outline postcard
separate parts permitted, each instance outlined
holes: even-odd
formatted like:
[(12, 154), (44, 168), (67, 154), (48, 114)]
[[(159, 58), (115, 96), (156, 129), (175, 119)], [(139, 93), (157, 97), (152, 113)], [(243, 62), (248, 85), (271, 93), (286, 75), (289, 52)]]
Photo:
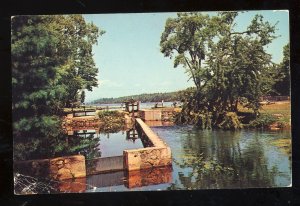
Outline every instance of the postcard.
[(18, 195), (72, 193), (184, 190), (264, 188), (291, 187), (292, 179), (290, 76), (289, 10), (252, 10), (247, 11), (133, 13), (46, 15), (20, 15), (11, 17), (11, 46), (13, 137), (14, 191)]

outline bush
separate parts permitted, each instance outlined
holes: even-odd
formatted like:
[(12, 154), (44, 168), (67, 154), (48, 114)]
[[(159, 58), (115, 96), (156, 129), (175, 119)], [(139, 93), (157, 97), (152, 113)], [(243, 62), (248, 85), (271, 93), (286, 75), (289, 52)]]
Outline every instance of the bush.
[(241, 129), (242, 127), (242, 125), (239, 119), (237, 114), (234, 112), (228, 112), (224, 115), (223, 120), (219, 125), (218, 123), (218, 126), (219, 128), (227, 130)]
[(265, 128), (269, 127), (269, 126), (277, 121), (276, 117), (272, 116), (274, 115), (268, 114), (260, 114), (255, 120), (251, 121), (250, 120), (249, 127), (260, 128)]
[(124, 114), (117, 111), (100, 111), (98, 114), (101, 123), (100, 126), (100, 130), (104, 132), (109, 133), (117, 132), (123, 129), (123, 128), (125, 124), (125, 119)]

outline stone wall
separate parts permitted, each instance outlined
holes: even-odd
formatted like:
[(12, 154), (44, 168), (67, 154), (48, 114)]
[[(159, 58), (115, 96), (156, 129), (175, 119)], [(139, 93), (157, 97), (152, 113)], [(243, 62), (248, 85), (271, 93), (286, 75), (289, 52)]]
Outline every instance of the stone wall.
[(125, 168), (130, 171), (133, 170), (138, 170), (150, 168), (155, 167), (171, 165), (172, 164), (171, 157), (171, 151), (169, 147), (165, 147), (161, 148), (157, 147), (150, 147), (148, 148), (137, 149), (129, 150), (124, 150), (123, 157), (124, 155), (124, 168)]
[(80, 177), (82, 178), (70, 179), (64, 180), (59, 182), (58, 187), (58, 188), (60, 192), (71, 193), (80, 193), (85, 192), (87, 188), (86, 187), (86, 177)]
[(161, 110), (157, 110), (143, 109), (144, 110), (140, 110), (140, 116), (143, 120), (148, 121), (158, 121), (162, 120), (162, 115)]
[(162, 109), (146, 109), (140, 110), (140, 117), (145, 121), (173, 121), (176, 113), (174, 109), (175, 108), (164, 108)]
[(64, 129), (67, 134), (68, 131), (72, 131), (76, 129), (77, 130), (83, 130), (87, 128), (92, 129), (99, 130), (100, 119), (96, 116), (75, 117), (74, 117), (71, 115), (67, 115), (64, 119), (62, 124), (62, 128)]
[(169, 109), (167, 110), (162, 110), (162, 115), (160, 116), (162, 116), (161, 120), (164, 121), (174, 121), (174, 116), (175, 118), (176, 112), (175, 113), (174, 109)]
[(67, 156), (50, 159), (50, 174), (49, 174), (52, 179), (59, 180), (70, 179), (80, 177), (84, 177), (86, 176), (85, 157), (82, 155), (76, 155), (74, 156)]
[(172, 181), (172, 167), (168, 166), (164, 167), (159, 167), (151, 169), (139, 170), (129, 171), (126, 173), (126, 177), (125, 186), (128, 188), (143, 187), (141, 186), (155, 185), (157, 184), (168, 183)]
[(171, 165), (172, 163), (171, 154), (171, 150), (167, 145), (167, 144), (160, 139), (141, 119), (137, 118), (136, 121), (137, 125), (142, 131), (145, 135), (143, 138), (148, 138), (150, 142), (151, 141), (153, 146), (145, 148), (138, 149), (126, 150), (123, 151), (124, 161), (124, 168), (128, 170), (128, 171), (145, 169), (155, 167)]
[(81, 177), (85, 177), (86, 175), (85, 161), (85, 157), (81, 155), (76, 155), (74, 156), (69, 156), (61, 157), (50, 159), (30, 160), (26, 161), (18, 161), (14, 163), (14, 171), (22, 174), (27, 175), (34, 177), (41, 177), (46, 178), (44, 177), (50, 178), (56, 180), (62, 180), (76, 178)]

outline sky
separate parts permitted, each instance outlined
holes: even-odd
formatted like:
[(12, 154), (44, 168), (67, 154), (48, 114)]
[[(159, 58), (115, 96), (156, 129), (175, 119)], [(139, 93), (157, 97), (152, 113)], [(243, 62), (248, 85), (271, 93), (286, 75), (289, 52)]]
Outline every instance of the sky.
[[(168, 92), (181, 90), (191, 86), (194, 86), (192, 80), (188, 81), (189, 79), (183, 67), (173, 68), (173, 59), (166, 57), (161, 53), (159, 44), (161, 35), (164, 30), (165, 23), (168, 18), (176, 17), (176, 13), (152, 13), (108, 14), (89, 14), (83, 15), (87, 22), (93, 22), (96, 26), (105, 31), (105, 34), (99, 37), (98, 44), (93, 46), (94, 59), (99, 71), (97, 78), (100, 86), (94, 87), (92, 92), (86, 91), (86, 102), (101, 98), (106, 98), (135, 95), (136, 94), (162, 92)], [(241, 30), (246, 28), (255, 14), (262, 14), (266, 20), (273, 24), (278, 21), (276, 34), (280, 36), (271, 43), (265, 50), (272, 55), (274, 63), (279, 63), (282, 59), (283, 46), (289, 42), (289, 20), (287, 11), (251, 11), (242, 13), (237, 17), (237, 21), (236, 31)], [(209, 15), (215, 15), (215, 12), (208, 12)]]

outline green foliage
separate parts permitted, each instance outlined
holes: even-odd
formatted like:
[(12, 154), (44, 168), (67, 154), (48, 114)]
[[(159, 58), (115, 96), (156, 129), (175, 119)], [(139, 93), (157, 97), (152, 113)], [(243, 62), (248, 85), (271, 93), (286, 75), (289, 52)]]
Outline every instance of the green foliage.
[(250, 127), (259, 128), (265, 128), (269, 127), (269, 126), (277, 121), (277, 118), (270, 114), (266, 114), (268, 113), (264, 114), (260, 114), (255, 120), (251, 121), (250, 121), (249, 125)]
[(49, 156), (53, 156), (54, 152), (55, 142), (56, 139), (62, 137), (62, 131), (60, 125), (60, 118), (57, 116), (51, 116), (44, 115), (37, 117), (32, 117), (22, 118), (18, 121), (13, 122), (13, 126), (14, 130), (13, 129), (14, 145), (14, 158), (20, 160), (33, 159), (37, 159)]
[(130, 100), (132, 98), (139, 101), (144, 102), (161, 102), (163, 99), (165, 102), (178, 101), (179, 99), (178, 97), (181, 91), (177, 91), (178, 92), (155, 93), (148, 94), (146, 93), (137, 95), (127, 96), (115, 98), (104, 98), (95, 100), (90, 103), (97, 104), (116, 103), (122, 103), (122, 102)]
[(228, 112), (238, 112), (237, 107), (240, 99), (244, 99), (244, 106), (251, 109), (257, 114), (260, 107), (259, 100), (262, 95), (270, 93), (274, 82), (275, 73), (274, 69), (275, 65), (271, 61), (271, 55), (265, 52), (264, 47), (270, 43), (276, 38), (275, 34), (275, 25), (271, 25), (263, 20), (263, 16), (257, 15), (253, 18), (250, 24), (244, 31), (235, 31), (236, 19), (238, 12), (219, 12), (217, 16), (204, 15), (198, 12), (190, 13), (178, 13), (177, 18), (171, 18), (166, 21), (165, 29), (162, 34), (160, 43), (161, 51), (166, 57), (174, 58), (174, 67), (183, 66), (195, 85), (195, 90), (193, 94), (187, 94), (184, 99), (185, 103), (182, 110), (182, 115), (179, 115), (179, 121), (187, 122), (195, 118), (197, 119), (192, 121), (201, 125), (211, 117), (211, 127), (240, 128), (239, 120), (225, 114)]
[(80, 98), (80, 102), (83, 103), (84, 103), (85, 99), (85, 93), (84, 89), (81, 93)]
[(283, 51), (283, 59), (281, 63), (277, 66), (277, 72), (276, 79), (277, 81), (275, 85), (274, 86), (274, 93), (278, 95), (282, 95), (289, 96), (290, 94), (290, 45), (288, 44), (284, 46)]
[(243, 128), (242, 127), (242, 125), (237, 114), (234, 112), (227, 112), (224, 117), (222, 122), (218, 125), (219, 127), (220, 128), (228, 130), (237, 129)]
[(176, 162), (176, 164), (180, 165), (181, 168), (189, 168), (187, 167), (193, 168), (193, 173), (189, 174), (191, 175), (198, 176), (209, 174), (214, 176), (217, 175), (222, 174), (231, 175), (234, 173), (234, 169), (230, 167), (224, 167), (219, 161), (212, 159), (204, 159), (203, 154), (194, 155), (190, 154), (191, 155), (185, 155), (183, 160), (181, 161), (183, 162)]
[(69, 137), (69, 141), (67, 147), (65, 152), (64, 150), (63, 154), (66, 155), (66, 150), (70, 154), (77, 154), (79, 153), (85, 156), (86, 159), (91, 159), (99, 157), (101, 157), (101, 151), (99, 150), (100, 138), (101, 137), (96, 137), (92, 134), (89, 135), (84, 137), (77, 135), (71, 136)]
[[(88, 159), (99, 157), (102, 155), (98, 148), (100, 140), (99, 137), (95, 137), (91, 135), (84, 137), (77, 134), (70, 136), (63, 133), (60, 126), (53, 117), (43, 117), (52, 119), (47, 123), (43, 123), (45, 122), (41, 119), (37, 119), (30, 122), (23, 120), (20, 124), (16, 125), (16, 129), (18, 126), (23, 127), (25, 123), (27, 125), (33, 125), (31, 129), (27, 127), (22, 130), (26, 130), (26, 132), (22, 131), (19, 131), (22, 136), (18, 135), (14, 135), (14, 159), (17, 160), (40, 159), (47, 158), (51, 158), (61, 156), (75, 155), (79, 153), (83, 155)], [(51, 123), (49, 122), (54, 121)]]
[(124, 113), (121, 113), (117, 111), (100, 111), (98, 114), (101, 123), (100, 124), (100, 130), (103, 132), (108, 133), (112, 133), (117, 132), (123, 129), (124, 128), (125, 120)]
[[(86, 23), (81, 15), (53, 15), (49, 16), (37, 15), (35, 16), (13, 16), (11, 23), (11, 49), (12, 71), (12, 104), (13, 124), (14, 146), (14, 157), (18, 159), (39, 158), (46, 155), (52, 155), (59, 151), (63, 150), (64, 145), (57, 142), (61, 138), (61, 124), (59, 116), (62, 116), (62, 108), (68, 104), (78, 101), (81, 98), (78, 92), (86, 89), (91, 91), (93, 86), (97, 86), (96, 76), (98, 71), (92, 57), (92, 45), (97, 43), (97, 38), (104, 33), (91, 23)], [(85, 95), (81, 95), (82, 102)]]

